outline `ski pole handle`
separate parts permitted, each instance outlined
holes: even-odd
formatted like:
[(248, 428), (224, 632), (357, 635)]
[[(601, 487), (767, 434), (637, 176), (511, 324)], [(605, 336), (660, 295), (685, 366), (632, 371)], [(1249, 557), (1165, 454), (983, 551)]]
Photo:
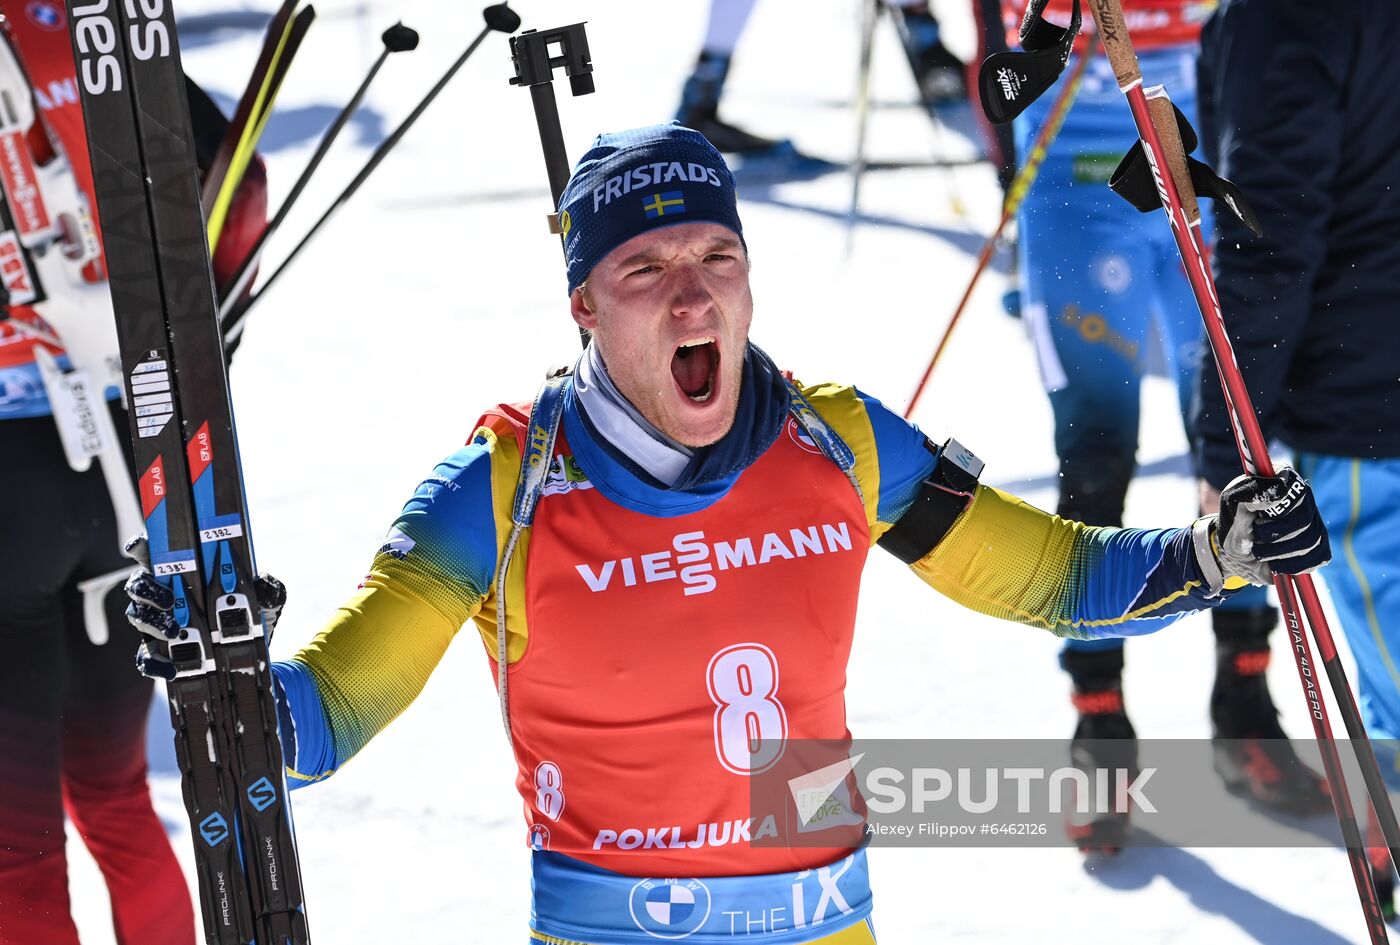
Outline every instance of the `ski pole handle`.
[(1125, 21), (1120, 0), (1087, 0), (1107, 57), (1113, 69), (1120, 90), (1126, 91), (1133, 86), (1142, 82), (1142, 73)]

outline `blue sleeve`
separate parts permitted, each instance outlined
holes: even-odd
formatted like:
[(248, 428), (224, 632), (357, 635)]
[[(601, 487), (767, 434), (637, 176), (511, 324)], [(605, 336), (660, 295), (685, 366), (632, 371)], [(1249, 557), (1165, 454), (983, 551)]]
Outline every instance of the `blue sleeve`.
[(898, 521), (913, 502), (922, 481), (932, 472), (936, 458), (935, 449), (926, 436), (913, 424), (887, 408), (878, 400), (857, 389), (856, 393), (864, 406), (874, 437), (879, 473), (877, 521), (891, 524)]
[(303, 663), (292, 661), (277, 661), (271, 665), (277, 704), (279, 733), (287, 776), (287, 787), (293, 791), (322, 779), (322, 777), (298, 777), (299, 772), (315, 772), (325, 777), (339, 768), (340, 760), (336, 757), (328, 719), (309, 668)]

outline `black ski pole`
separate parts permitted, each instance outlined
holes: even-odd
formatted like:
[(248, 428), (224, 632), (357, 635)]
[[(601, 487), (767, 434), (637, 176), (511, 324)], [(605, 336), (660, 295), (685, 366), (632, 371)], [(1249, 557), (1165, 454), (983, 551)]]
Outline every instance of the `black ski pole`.
[(483, 12), (486, 25), (404, 121), (380, 144), (364, 167), (304, 236), (288, 256), (257, 292), (231, 311), (224, 327), (226, 335), (237, 330), (237, 323), (247, 316), (248, 311), (264, 296), (280, 276), (339, 207), (350, 199), (440, 93), (491, 32), (495, 31), (510, 33), (519, 28), (520, 18), (505, 2), (487, 7)]
[[(509, 84), (530, 88), (531, 95), (554, 208), (549, 216), (550, 232), (560, 235), (562, 248), (563, 230), (560, 221), (560, 199), (570, 174), (570, 165), (565, 148), (553, 85), (554, 69), (563, 65), (569, 78), (571, 93), (575, 96), (593, 93), (594, 89), (591, 60), (584, 23), (579, 23), (543, 31), (529, 30), (511, 39), (512, 57), (516, 72)], [(588, 332), (580, 327), (581, 342), (587, 347)], [(559, 50), (559, 55), (551, 57), (551, 48)]]
[[(340, 132), (361, 103), (376, 75), (391, 53), (415, 50), (419, 41), (418, 33), (400, 22), (393, 25), (382, 34), (383, 49), (347, 105), (339, 113), (324, 133), (315, 152), (275, 216), (266, 226), (239, 267), (232, 283), (225, 295), (219, 314), (222, 323), (228, 318), (237, 301), (253, 279), (257, 264), (268, 239), (278, 230)], [(225, 344), (231, 343), (239, 336), (245, 323), (241, 321), (235, 326), (226, 327)]]

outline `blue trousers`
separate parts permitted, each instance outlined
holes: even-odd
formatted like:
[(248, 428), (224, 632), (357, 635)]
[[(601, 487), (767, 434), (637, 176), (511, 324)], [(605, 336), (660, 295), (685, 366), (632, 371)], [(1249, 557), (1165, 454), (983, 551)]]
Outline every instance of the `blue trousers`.
[[(1132, 117), (1105, 58), (1097, 57), (1086, 69), (1083, 85), (1019, 213), (1019, 267), (1023, 313), (1054, 413), (1056, 453), (1063, 460), (1131, 465), (1137, 449), (1141, 378), (1151, 368), (1176, 380), (1184, 423), (1194, 390), (1196, 366), (1204, 335), (1201, 319), (1166, 221), (1160, 214), (1141, 214), (1107, 188), (1108, 176), (1136, 139)], [(1177, 106), (1195, 120), (1194, 50), (1181, 48), (1142, 54), (1141, 63), (1148, 82), (1167, 82)], [(1015, 121), (1018, 154), (1025, 154), (1059, 93), (1058, 84)]]
[[(1160, 214), (1141, 214), (1107, 188), (1108, 177), (1136, 138), (1133, 119), (1105, 58), (1099, 57), (1086, 68), (1083, 85), (1019, 214), (1019, 273), (1023, 314), (1054, 414), (1054, 445), (1069, 489), (1072, 479), (1090, 473), (1122, 478), (1112, 509), (1101, 510), (1102, 520), (1121, 517), (1121, 497), (1133, 470), (1138, 442), (1141, 379), (1152, 370), (1176, 381), (1180, 410), (1190, 438), (1188, 416), (1205, 331), (1167, 222)], [(1145, 82), (1167, 84), (1178, 107), (1195, 122), (1195, 49), (1177, 48), (1141, 54)], [(1015, 121), (1018, 154), (1026, 154), (1059, 92), (1058, 84)], [(1246, 611), (1266, 606), (1266, 590), (1251, 588), (1236, 594), (1222, 607)], [(1107, 650), (1122, 646), (1121, 638), (1091, 641), (1066, 641), (1070, 650)], [(1203, 226), (1211, 227), (1210, 207), (1202, 203)]]

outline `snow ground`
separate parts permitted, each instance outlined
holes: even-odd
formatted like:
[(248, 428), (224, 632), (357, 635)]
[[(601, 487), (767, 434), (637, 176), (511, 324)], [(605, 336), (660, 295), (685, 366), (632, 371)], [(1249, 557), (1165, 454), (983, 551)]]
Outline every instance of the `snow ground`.
[[(530, 398), (546, 366), (575, 356), (557, 242), (543, 228), (549, 204), (528, 95), (510, 86), (506, 40), (492, 36), (388, 161), (254, 314), (232, 375), (259, 559), (292, 589), (273, 654), (285, 657), (310, 638), (357, 582), (387, 525), (425, 470), (466, 438), (483, 407)], [(294, 797), (309, 915), (317, 942), (523, 942), (528, 902), (527, 855), (512, 763), (479, 647), (469, 638), (452, 649), (418, 702), (337, 777)], [(1365, 940), (1345, 858), (1337, 850), (1129, 850), (1113, 862), (1089, 864), (1074, 850), (878, 849), (872, 856), (881, 942), (1339, 943)], [(982, 236), (994, 227), (999, 199), (991, 169), (883, 171), (866, 179), (852, 256), (844, 256), (847, 176), (741, 189), (746, 234), (754, 256), (755, 340), (804, 378), (850, 380), (901, 408), (964, 286)], [(849, 684), (850, 727), (858, 737), (1066, 737), (1074, 724), (1052, 637), (963, 611), (912, 580), (892, 558), (871, 555)], [(378, 51), (378, 34), (396, 16), (423, 32), (421, 50), (392, 62), (269, 255), (276, 261), (480, 27), (479, 6), (430, 0), (324, 0), (266, 138), (274, 205), (292, 184), (320, 132)], [(1004, 274), (986, 277), (916, 419), (937, 440), (954, 433), (987, 461), (986, 479), (1051, 508), (1055, 497), (1050, 415), (1021, 326), (1000, 313)], [(731, 118), (839, 161), (851, 154), (858, 6), (853, 0), (760, 4), (735, 68), (725, 108)], [(578, 156), (596, 131), (667, 119), (704, 27), (704, 1), (520, 0), (527, 29), (588, 19), (598, 94), (560, 102), (570, 155)], [(1126, 694), (1141, 735), (1204, 738), (1213, 655), (1208, 623), (1198, 618), (1129, 645)], [(187, 70), (227, 103), (238, 93), (256, 52), (258, 17), (272, 0), (180, 0)], [(1162, 380), (1147, 381), (1140, 461), (1151, 470), (1129, 493), (1128, 522), (1151, 525), (1187, 522), (1195, 503), (1172, 393)], [(891, 34), (879, 36), (869, 153), (878, 160), (966, 154), (968, 144), (947, 130), (936, 137), (919, 111)], [(69, 844), (75, 911), (87, 945), (112, 942), (104, 890), (77, 839)], [(155, 797), (183, 858), (190, 846), (160, 706), (151, 736)], [(1290, 733), (1307, 732), (1291, 662), (1281, 655), (1270, 674)]]

